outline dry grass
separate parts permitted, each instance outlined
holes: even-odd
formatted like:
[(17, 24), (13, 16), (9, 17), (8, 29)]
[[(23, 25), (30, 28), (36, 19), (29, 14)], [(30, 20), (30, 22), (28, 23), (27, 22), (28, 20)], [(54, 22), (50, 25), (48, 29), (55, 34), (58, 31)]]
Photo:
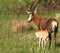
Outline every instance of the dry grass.
[(56, 13), (55, 19), (56, 18), (60, 18), (60, 13)]
[(29, 23), (26, 21), (25, 20), (22, 24), (22, 26), (24, 30), (28, 30), (30, 27)]
[(27, 21), (24, 21), (22, 22), (18, 20), (12, 20), (11, 25), (12, 30), (13, 32), (17, 32), (21, 30), (23, 27), (23, 30), (27, 30), (26, 31), (32, 27)]
[(12, 20), (11, 27), (12, 25), (12, 30), (15, 32), (17, 32), (21, 29), (22, 25), (21, 24), (18, 20)]

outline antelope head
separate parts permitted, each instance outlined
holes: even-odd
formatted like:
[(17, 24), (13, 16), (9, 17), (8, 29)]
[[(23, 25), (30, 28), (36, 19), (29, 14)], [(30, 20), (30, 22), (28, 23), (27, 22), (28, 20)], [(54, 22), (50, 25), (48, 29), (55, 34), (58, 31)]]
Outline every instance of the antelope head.
[(29, 22), (33, 20), (33, 13), (28, 11), (27, 12), (29, 15), (29, 17), (27, 21)]
[[(29, 22), (33, 20), (34, 16), (36, 13), (36, 8), (38, 4), (38, 1), (34, 7), (33, 4), (31, 5), (30, 9), (31, 10), (26, 12), (29, 14), (29, 17), (27, 21)], [(32, 7), (33, 5), (33, 9)]]

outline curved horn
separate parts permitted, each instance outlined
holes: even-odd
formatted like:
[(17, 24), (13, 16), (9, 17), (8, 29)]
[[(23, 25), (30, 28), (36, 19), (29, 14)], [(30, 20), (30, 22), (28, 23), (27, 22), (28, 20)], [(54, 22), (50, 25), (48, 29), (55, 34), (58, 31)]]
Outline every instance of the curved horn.
[(40, 3), (41, 0), (36, 0), (38, 1), (34, 6), (34, 2), (33, 0), (30, 8), (30, 11), (34, 12), (34, 11), (39, 3)]
[(38, 1), (34, 7), (33, 7), (32, 11), (34, 12), (34, 11), (40, 2), (42, 0), (38, 0)]
[(34, 4), (34, 1), (32, 1), (32, 3), (30, 7), (30, 10), (31, 12)]

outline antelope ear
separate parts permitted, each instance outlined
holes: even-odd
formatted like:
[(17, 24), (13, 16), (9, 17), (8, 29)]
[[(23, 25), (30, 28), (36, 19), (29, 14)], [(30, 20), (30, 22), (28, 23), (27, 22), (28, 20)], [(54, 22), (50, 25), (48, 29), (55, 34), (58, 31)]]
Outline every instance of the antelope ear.
[(34, 13), (35, 15), (37, 12), (35, 8)]
[(28, 14), (31, 14), (29, 13), (31, 12), (27, 11)]

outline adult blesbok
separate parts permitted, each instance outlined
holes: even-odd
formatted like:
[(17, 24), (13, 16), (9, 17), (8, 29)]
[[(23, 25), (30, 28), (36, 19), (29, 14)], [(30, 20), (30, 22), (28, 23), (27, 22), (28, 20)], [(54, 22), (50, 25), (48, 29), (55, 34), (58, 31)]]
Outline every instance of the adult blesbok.
[(42, 28), (42, 30), (46, 30), (46, 28), (49, 33), (49, 37), (50, 41), (51, 44), (51, 33), (54, 32), (54, 37), (55, 43), (56, 45), (56, 36), (58, 28), (58, 23), (56, 19), (50, 18), (51, 19), (45, 18), (41, 18), (37, 15), (35, 10), (38, 4), (38, 3), (32, 8), (30, 9), (33, 9), (29, 11), (31, 12), (27, 12), (29, 15), (29, 17), (27, 21), (30, 22), (30, 21), (34, 21), (40, 31)]

